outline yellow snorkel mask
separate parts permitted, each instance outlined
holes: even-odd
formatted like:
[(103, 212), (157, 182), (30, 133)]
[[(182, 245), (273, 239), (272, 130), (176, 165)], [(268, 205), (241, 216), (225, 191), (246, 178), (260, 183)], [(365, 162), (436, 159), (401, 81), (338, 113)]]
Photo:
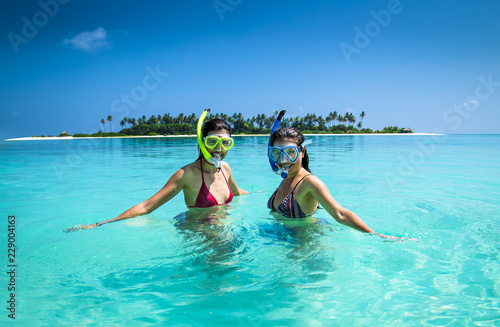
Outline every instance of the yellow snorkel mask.
[[(207, 162), (214, 165), (217, 169), (221, 169), (221, 156), (213, 156), (209, 153), (207, 149), (207, 145), (203, 142), (203, 138), (201, 129), (206, 116), (211, 110), (207, 108), (203, 112), (198, 121), (197, 126), (197, 138), (200, 149), (203, 155)], [(223, 139), (218, 140), (213, 145), (213, 140), (209, 138), (209, 145), (215, 147), (219, 141), (223, 147), (229, 146), (227, 141)], [(231, 138), (230, 148), (233, 143)]]

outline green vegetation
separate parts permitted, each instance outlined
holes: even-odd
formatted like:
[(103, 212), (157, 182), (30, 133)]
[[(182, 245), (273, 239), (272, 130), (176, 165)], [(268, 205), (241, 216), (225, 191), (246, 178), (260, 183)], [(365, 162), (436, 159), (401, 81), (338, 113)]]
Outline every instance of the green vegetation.
[(116, 133), (110, 132), (104, 133), (100, 131), (97, 133), (89, 134), (77, 133), (72, 136), (75, 137), (118, 137), (129, 136), (126, 134), (120, 133)]
[[(413, 132), (412, 130), (391, 126), (386, 127), (381, 131), (374, 131), (368, 128), (363, 128), (363, 120), (366, 115), (364, 111), (359, 115), (359, 123), (353, 114), (348, 112), (343, 115), (335, 111), (330, 113), (325, 117), (314, 114), (307, 114), (303, 117), (298, 116), (294, 117), (284, 117), (279, 127), (295, 127), (307, 134), (349, 134), (372, 133), (394, 133)], [(144, 115), (138, 119), (125, 117), (119, 122), (123, 129), (119, 132), (128, 135), (195, 135), (198, 118), (194, 113), (187, 116), (181, 113), (176, 118), (167, 113), (163, 115), (153, 115), (148, 119)], [(241, 113), (236, 113), (230, 116), (225, 114), (209, 114), (205, 120), (216, 118), (224, 119), (231, 125), (233, 134), (268, 134), (272, 127), (279, 112), (277, 110), (273, 115), (268, 117), (264, 114), (259, 114), (253, 117), (245, 119)], [(102, 118), (101, 122), (104, 126), (105, 121)], [(110, 121), (110, 115), (107, 120)]]
[[(100, 122), (105, 132), (99, 131), (98, 133), (88, 134), (77, 133), (72, 137), (109, 137), (134, 136), (179, 135), (196, 135), (196, 129), (198, 118), (194, 113), (187, 116), (181, 113), (176, 118), (167, 113), (163, 115), (153, 115), (148, 119), (144, 115), (138, 119), (125, 117), (120, 121), (121, 131), (117, 133), (112, 131), (111, 123), (113, 118), (110, 114), (106, 119), (102, 118)], [(296, 127), (305, 134), (356, 134), (379, 133), (414, 133), (411, 128), (400, 128), (396, 126), (388, 126), (380, 130), (374, 130), (367, 128), (363, 128), (363, 120), (366, 115), (364, 111), (359, 115), (359, 120), (351, 113), (347, 112), (343, 115), (334, 110), (325, 116), (313, 114), (307, 114), (303, 117), (284, 117), (281, 122), (280, 127)], [(217, 118), (224, 119), (231, 125), (233, 134), (269, 134), (279, 112), (275, 111), (274, 115), (268, 117), (264, 114), (245, 119), (241, 113), (236, 113), (230, 116), (225, 114), (207, 114), (206, 120)], [(58, 136), (72, 136), (67, 132), (63, 132)], [(110, 132), (106, 132), (106, 122), (109, 123)], [(38, 137), (46, 137), (42, 135)]]
[(389, 127), (385, 127), (382, 131), (377, 131), (374, 133), (413, 133), (413, 130), (408, 128), (400, 128), (396, 126), (387, 126)]

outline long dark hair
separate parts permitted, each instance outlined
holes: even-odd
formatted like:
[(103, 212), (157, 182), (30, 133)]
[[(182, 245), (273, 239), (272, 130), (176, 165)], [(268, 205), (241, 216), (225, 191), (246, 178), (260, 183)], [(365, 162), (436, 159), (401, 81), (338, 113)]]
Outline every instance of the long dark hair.
[(210, 131), (226, 131), (230, 134), (228, 135), (231, 136), (231, 128), (229, 124), (224, 120), (222, 119), (215, 118), (213, 119), (208, 121), (204, 123), (201, 130), (202, 130), (202, 136), (203, 138), (207, 136)]
[(302, 147), (303, 141), (304, 143), (305, 137), (302, 132), (297, 129), (293, 127), (285, 127), (280, 129), (279, 129), (272, 134), (270, 138), (271, 145), (274, 145), (274, 142), (280, 140), (287, 140), (297, 144), (299, 151), (303, 151), (304, 155), (302, 162), (302, 167), (310, 173), (309, 164), (309, 157), (307, 153), (307, 149)]
[[(222, 119), (215, 118), (205, 122), (204, 123), (201, 129), (202, 133), (202, 137), (205, 138), (208, 134), (209, 132), (214, 131), (226, 131), (230, 134), (228, 135), (231, 136), (231, 127), (226, 121)], [(202, 158), (203, 156), (200, 149), (198, 148), (199, 152), (199, 156), (198, 159)]]

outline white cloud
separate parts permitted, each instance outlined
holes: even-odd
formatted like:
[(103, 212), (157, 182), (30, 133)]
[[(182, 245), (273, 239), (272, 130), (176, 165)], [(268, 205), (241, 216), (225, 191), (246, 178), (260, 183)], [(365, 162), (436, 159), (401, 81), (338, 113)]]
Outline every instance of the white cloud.
[(101, 27), (97, 27), (94, 31), (88, 32), (83, 32), (77, 35), (70, 39), (64, 39), (62, 44), (71, 44), (74, 49), (79, 49), (92, 52), (97, 50), (110, 44), (107, 40), (107, 33), (105, 29)]

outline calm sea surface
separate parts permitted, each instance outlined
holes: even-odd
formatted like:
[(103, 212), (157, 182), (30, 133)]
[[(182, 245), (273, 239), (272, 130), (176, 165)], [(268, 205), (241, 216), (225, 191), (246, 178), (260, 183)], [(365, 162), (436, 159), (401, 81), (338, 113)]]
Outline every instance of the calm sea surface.
[(67, 234), (63, 228), (112, 218), (157, 192), (174, 172), (197, 157), (196, 138), (85, 139), (42, 141), (0, 141), (0, 225), (3, 253), (0, 284), (2, 305), (0, 325), (8, 323), (9, 284), (7, 246), (8, 215), (15, 215), (15, 270), (16, 324), (20, 326), (317, 326), (419, 326), (500, 325), (500, 135), (398, 136), (367, 135), (362, 136), (307, 136), (314, 142), (308, 146), (311, 171), (324, 181), (337, 201), (360, 216), (371, 228), (380, 233), (417, 238), (419, 241), (391, 242), (342, 227), (321, 208), (310, 220), (291, 220), (273, 216), (266, 207), (267, 200), (282, 179), (270, 170), (266, 155), (267, 137), (235, 137), (236, 144), (226, 157), (239, 188), (253, 192), (206, 214), (212, 219), (193, 219), (187, 210), (181, 194), (150, 215)]

